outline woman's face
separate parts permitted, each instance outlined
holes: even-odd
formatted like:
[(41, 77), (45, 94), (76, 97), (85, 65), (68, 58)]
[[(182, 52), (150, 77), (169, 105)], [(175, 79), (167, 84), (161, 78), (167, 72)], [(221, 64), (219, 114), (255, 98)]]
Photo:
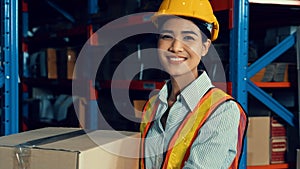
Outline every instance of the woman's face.
[(205, 42), (202, 42), (202, 35), (199, 28), (192, 22), (188, 20), (181, 18), (170, 18), (162, 25), (159, 31), (160, 34), (158, 42), (159, 55), (159, 59), (166, 72), (168, 72), (172, 77), (180, 76), (184, 75), (188, 73), (193, 73), (196, 79), (198, 74), (198, 70), (197, 68), (202, 56), (206, 55), (211, 42), (209, 39)]

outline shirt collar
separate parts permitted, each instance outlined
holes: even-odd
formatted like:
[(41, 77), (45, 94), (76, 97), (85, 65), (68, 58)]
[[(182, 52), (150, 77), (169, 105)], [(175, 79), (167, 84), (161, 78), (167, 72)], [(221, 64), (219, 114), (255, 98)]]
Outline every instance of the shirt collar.
[[(177, 99), (179, 98), (183, 98), (183, 99), (188, 106), (191, 111), (196, 107), (199, 101), (208, 90), (212, 87), (213, 87), (212, 83), (206, 72), (204, 70), (203, 74), (202, 72), (198, 78), (197, 78), (191, 83), (178, 95)], [(170, 88), (171, 87), (170, 80), (168, 80), (159, 93), (159, 97), (160, 101), (166, 104), (167, 104), (168, 92), (168, 91)]]
[(208, 90), (212, 87), (214, 87), (210, 79), (205, 71), (201, 74), (201, 75), (185, 88), (181, 93), (182, 96), (191, 111), (193, 111), (195, 107), (196, 107), (200, 100)]
[(159, 93), (159, 97), (160, 101), (166, 104), (167, 104), (168, 94), (169, 94), (169, 90), (171, 90), (171, 84), (170, 80), (167, 80), (165, 84), (162, 88)]

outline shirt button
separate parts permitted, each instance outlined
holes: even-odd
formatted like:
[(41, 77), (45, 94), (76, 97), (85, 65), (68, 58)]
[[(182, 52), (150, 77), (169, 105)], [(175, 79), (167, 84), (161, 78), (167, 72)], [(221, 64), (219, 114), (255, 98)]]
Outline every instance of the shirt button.
[(158, 163), (161, 164), (163, 160), (161, 156), (159, 157), (158, 158)]

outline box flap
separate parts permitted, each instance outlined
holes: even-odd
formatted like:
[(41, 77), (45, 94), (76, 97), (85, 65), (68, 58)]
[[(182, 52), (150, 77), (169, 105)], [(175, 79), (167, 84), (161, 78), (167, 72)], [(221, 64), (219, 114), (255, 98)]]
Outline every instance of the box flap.
[(77, 152), (71, 152), (63, 151), (51, 150), (35, 149), (31, 149), (31, 152), (29, 165), (31, 165), (27, 168), (32, 169), (78, 169), (78, 158), (79, 153)]
[(99, 165), (104, 168), (117, 169), (121, 168), (124, 169), (139, 169), (139, 157), (140, 137), (140, 133), (132, 132), (108, 131), (101, 130), (103, 131), (96, 131), (91, 134), (95, 142), (98, 146), (88, 150), (80, 153), (79, 167), (81, 169), (98, 169)]
[(76, 151), (80, 152), (85, 151), (92, 148), (105, 145), (110, 145), (115, 142), (118, 141), (122, 140), (130, 136), (133, 137), (138, 138), (140, 137), (139, 133), (135, 132), (118, 131), (108, 130), (95, 130), (97, 131), (90, 132), (84, 135), (80, 135), (75, 137), (67, 138), (69, 139), (60, 140), (46, 144), (39, 145), (38, 148), (47, 149), (53, 149), (69, 151)]
[[(6, 136), (0, 139), (0, 161), (1, 167), (5, 162), (5, 168), (15, 168), (20, 166), (18, 165), (31, 165), (25, 168), (36, 169), (87, 169), (97, 169), (100, 167), (115, 169), (120, 168), (129, 169), (138, 168), (139, 154), (140, 133), (134, 132), (102, 130), (98, 130), (86, 133), (81, 128), (44, 128), (14, 135)], [(23, 143), (31, 143), (33, 144), (28, 146)]]
[(79, 128), (68, 128), (52, 127), (48, 127), (46, 128), (38, 129), (20, 133), (15, 134), (1, 137), (0, 140), (0, 146), (17, 146), (17, 145), (26, 143), (31, 141), (40, 139), (54, 136), (67, 133), (83, 130)]

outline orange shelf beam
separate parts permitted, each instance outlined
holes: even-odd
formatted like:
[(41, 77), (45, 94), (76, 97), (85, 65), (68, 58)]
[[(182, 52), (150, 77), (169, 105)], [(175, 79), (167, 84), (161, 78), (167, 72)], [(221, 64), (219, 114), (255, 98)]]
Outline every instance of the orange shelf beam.
[(104, 89), (112, 88), (119, 89), (127, 89), (129, 85), (129, 89), (134, 90), (146, 90), (161, 89), (165, 83), (165, 82), (150, 81), (140, 80), (132, 80), (134, 81), (126, 80), (114, 80), (114, 83), (111, 82), (113, 81), (104, 81), (100, 82), (100, 87)]
[(258, 87), (265, 88), (287, 88), (291, 87), (291, 83), (289, 82), (254, 82), (254, 85), (255, 83)]
[(249, 0), (249, 3), (253, 3), (264, 4), (269, 4), (284, 5), (289, 5), (296, 6), (300, 6), (300, 1), (298, 0)]
[(228, 10), (234, 7), (231, 5), (233, 4), (233, 0), (221, 0), (223, 1), (217, 0), (211, 0), (210, 2), (212, 6), (214, 11), (217, 11)]
[(274, 164), (270, 165), (256, 166), (247, 166), (247, 169), (288, 169), (289, 167), (289, 165), (287, 164)]
[(217, 11), (221, 11), (228, 10), (229, 12), (229, 29), (232, 29), (233, 27), (233, 0), (211, 0), (210, 2), (214, 11), (216, 12)]

